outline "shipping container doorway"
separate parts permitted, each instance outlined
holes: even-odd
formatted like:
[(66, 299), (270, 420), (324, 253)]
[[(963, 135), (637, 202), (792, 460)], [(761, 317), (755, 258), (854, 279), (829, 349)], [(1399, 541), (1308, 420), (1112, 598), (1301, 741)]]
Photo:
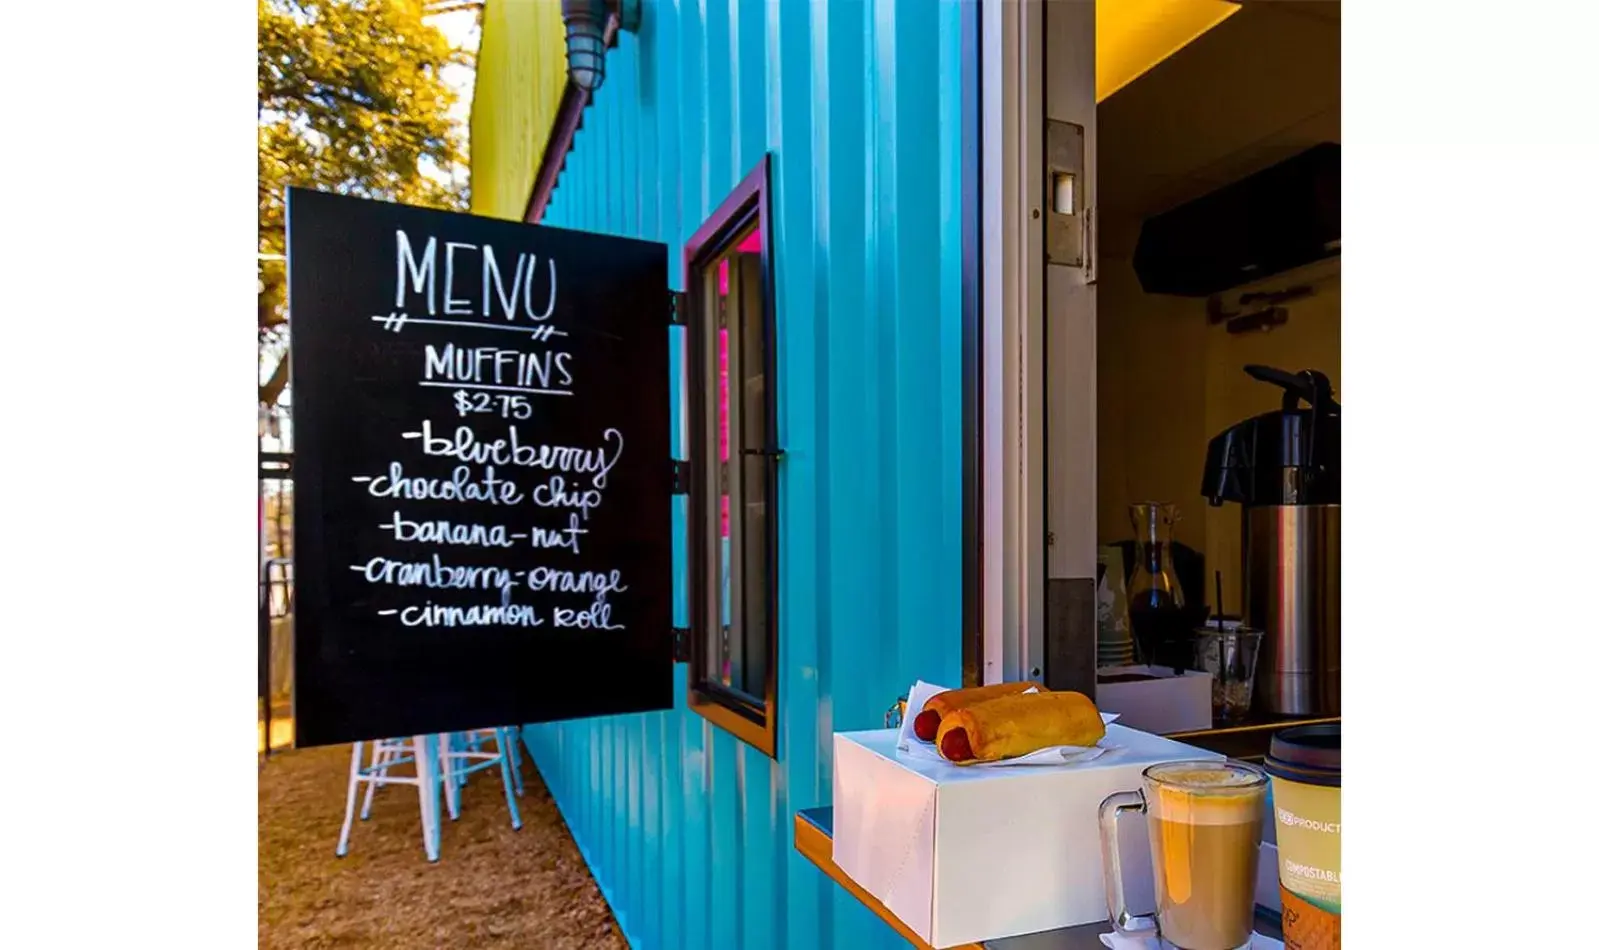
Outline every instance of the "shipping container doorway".
[[(1130, 536), (1127, 505), (1148, 495), (1177, 502), (1185, 514), (1177, 537), (1222, 570), (1224, 606), (1238, 603), (1238, 511), (1208, 508), (1198, 492), (1206, 442), (1216, 429), (1277, 398), (1240, 372), (1244, 362), (1314, 363), (1338, 377), (1337, 249), (1320, 261), (1206, 296), (1147, 292), (1131, 263), (1143, 222), (1314, 147), (1339, 141), (1339, 5), (1336, 0), (1290, 2), (1209, 0), (1119, 0), (1110, 2), (984, 3), (981, 36), (982, 212), (981, 433), (983, 680), (1033, 678), (1057, 688), (1095, 690), (1101, 553)], [(1286, 294), (1294, 299), (1284, 316), (1253, 304)], [(1205, 604), (1214, 600), (1211, 570), (1197, 594)]]

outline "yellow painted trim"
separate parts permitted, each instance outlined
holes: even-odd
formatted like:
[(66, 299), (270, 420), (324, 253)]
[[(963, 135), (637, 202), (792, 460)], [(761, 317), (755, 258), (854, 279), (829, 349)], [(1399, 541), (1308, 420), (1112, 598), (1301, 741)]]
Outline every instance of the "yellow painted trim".
[(1102, 102), (1241, 9), (1240, 4), (1226, 0), (1096, 0), (1096, 102)]
[(549, 0), (487, 0), (484, 10), (470, 122), (472, 213), (511, 220), (522, 220), (566, 84), (564, 32), (559, 3)]

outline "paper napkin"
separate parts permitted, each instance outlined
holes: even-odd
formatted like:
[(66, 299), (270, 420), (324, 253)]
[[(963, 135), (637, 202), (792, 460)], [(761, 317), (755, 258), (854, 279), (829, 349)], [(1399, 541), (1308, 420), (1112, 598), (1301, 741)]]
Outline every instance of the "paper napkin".
[[(1129, 937), (1114, 933), (1102, 934), (1099, 939), (1103, 945), (1114, 950), (1170, 950), (1171, 944), (1159, 940), (1151, 928), (1146, 936)], [(1284, 942), (1254, 932), (1251, 939), (1250, 950), (1284, 950)]]

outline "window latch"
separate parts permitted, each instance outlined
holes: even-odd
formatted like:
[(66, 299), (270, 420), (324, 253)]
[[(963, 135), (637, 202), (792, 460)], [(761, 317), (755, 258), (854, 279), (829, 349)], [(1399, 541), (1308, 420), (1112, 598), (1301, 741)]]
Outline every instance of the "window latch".
[(781, 448), (772, 447), (770, 448), (744, 448), (741, 453), (746, 456), (765, 457), (776, 459), (780, 459), (784, 457), (785, 453)]

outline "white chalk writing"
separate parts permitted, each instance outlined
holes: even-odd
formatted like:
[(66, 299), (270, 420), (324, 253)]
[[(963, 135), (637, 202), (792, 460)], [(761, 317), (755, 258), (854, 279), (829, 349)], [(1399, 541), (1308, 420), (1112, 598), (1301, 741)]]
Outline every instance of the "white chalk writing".
[(425, 455), (450, 458), (473, 464), (513, 465), (589, 476), (595, 488), (604, 489), (610, 471), (621, 457), (624, 439), (617, 429), (606, 429), (603, 438), (604, 445), (595, 449), (534, 443), (523, 443), (518, 429), (513, 425), (507, 427), (506, 437), (481, 442), (475, 431), (467, 425), (458, 425), (451, 436), (435, 436), (431, 421), (424, 420), (420, 432), (404, 432), (404, 438), (421, 438)]
[[(428, 316), (451, 316), (492, 315), (492, 304), (499, 304), (500, 313), (507, 321), (520, 317), (534, 321), (545, 321), (553, 314), (557, 299), (557, 268), (554, 258), (547, 259), (548, 291), (540, 310), (535, 305), (535, 281), (538, 274), (538, 254), (517, 253), (508, 295), (501, 265), (491, 245), (446, 241), (444, 249), (443, 308), (439, 308), (438, 237), (429, 235), (418, 254), (416, 243), (403, 228), (395, 231), (396, 280), (394, 306), (399, 312), (410, 309), (410, 295), (421, 294)], [(459, 289), (467, 296), (456, 296), (458, 271), (481, 274), (481, 280)], [(468, 263), (472, 254), (481, 255), (481, 264)]]
[(486, 384), (527, 389), (568, 389), (575, 383), (571, 371), (572, 355), (564, 351), (537, 353), (491, 346), (461, 347), (449, 343), (439, 347), (427, 343), (424, 354), (424, 381)]
[(355, 476), (353, 480), (367, 482), (369, 494), (375, 497), (420, 500), (483, 502), (498, 505), (518, 505), (524, 497), (514, 482), (497, 477), (493, 465), (485, 466), (482, 476), (474, 480), (469, 465), (456, 466), (449, 480), (419, 476), (405, 476), (401, 462), (395, 461), (390, 463), (387, 474), (383, 476)]

